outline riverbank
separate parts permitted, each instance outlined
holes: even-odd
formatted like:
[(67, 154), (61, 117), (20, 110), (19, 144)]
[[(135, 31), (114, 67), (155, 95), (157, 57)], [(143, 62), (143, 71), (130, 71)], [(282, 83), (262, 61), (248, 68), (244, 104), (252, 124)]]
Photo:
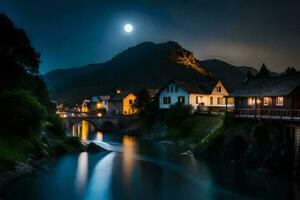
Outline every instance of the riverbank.
[(1, 137), (0, 140), (0, 183), (0, 197), (3, 197), (5, 191), (3, 191), (6, 185), (10, 183), (19, 179), (35, 173), (40, 170), (45, 169), (39, 162), (45, 159), (52, 157), (59, 156), (66, 153), (75, 152), (80, 152), (85, 149), (78, 138), (58, 137), (44, 132), (37, 135), (29, 138), (17, 137), (18, 136), (8, 137)]
[(194, 114), (183, 120), (178, 121), (175, 126), (168, 126), (166, 121), (160, 121), (155, 123), (151, 129), (143, 134), (144, 138), (162, 142), (173, 143), (177, 145), (184, 146), (187, 150), (185, 154), (189, 155), (191, 151), (196, 159), (205, 160), (214, 160), (223, 162), (240, 164), (250, 168), (259, 170), (265, 172), (286, 176), (294, 178), (293, 160), (294, 156), (293, 147), (293, 143), (282, 143), (281, 125), (268, 122), (235, 119), (230, 113), (228, 114), (212, 115)]

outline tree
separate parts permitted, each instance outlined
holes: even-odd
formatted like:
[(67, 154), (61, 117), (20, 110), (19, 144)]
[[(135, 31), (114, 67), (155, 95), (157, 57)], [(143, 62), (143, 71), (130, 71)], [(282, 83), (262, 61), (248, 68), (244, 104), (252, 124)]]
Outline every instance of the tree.
[(40, 54), (36, 52), (34, 48), (31, 45), (30, 41), (27, 36), (23, 29), (16, 28), (14, 24), (4, 13), (0, 13), (0, 54), (2, 58), (5, 57), (13, 61), (22, 68), (32, 73), (38, 74), (39, 72)]
[(247, 81), (254, 78), (254, 76), (251, 71), (248, 70), (246, 74), (245, 80)]
[(29, 91), (21, 90), (14, 90), (10, 91), (5, 91), (0, 94), (0, 105), (2, 105), (1, 111), (1, 115), (4, 116), (1, 126), (1, 133), (4, 134), (15, 135), (28, 136), (36, 133), (40, 130), (42, 123), (46, 118), (47, 113), (45, 107), (39, 103), (38, 99), (32, 95)]
[(17, 28), (14, 24), (4, 13), (0, 13), (0, 66), (2, 73), (6, 75), (0, 79), (0, 101), (3, 108), (2, 113), (5, 113), (5, 117), (2, 121), (3, 130), (7, 128), (6, 132), (13, 132), (13, 134), (17, 134), (23, 132), (27, 134), (38, 132), (41, 127), (41, 122), (46, 120), (54, 126), (62, 126), (57, 121), (57, 117), (55, 114), (55, 109), (53, 105), (50, 101), (48, 91), (45, 83), (39, 73), (40, 54), (32, 47), (29, 39), (24, 30)]
[(268, 69), (264, 63), (263, 63), (259, 71), (256, 76), (259, 78), (266, 78), (270, 77), (270, 70)]
[(287, 67), (287, 68), (283, 74), (284, 75), (289, 75), (287, 76), (291, 75), (295, 75), (300, 73), (300, 71), (298, 71), (293, 67)]
[(166, 124), (167, 122), (168, 127), (177, 127), (181, 125), (181, 121), (182, 122), (186, 119), (190, 118), (192, 115), (192, 106), (190, 105), (185, 105), (182, 103), (179, 102), (175, 104), (170, 106), (170, 107), (166, 114), (165, 118)]
[(151, 124), (159, 114), (158, 98), (156, 98), (152, 99), (147, 89), (145, 88), (143, 88), (138, 94), (137, 100), (134, 104), (134, 107), (138, 109), (139, 109), (139, 115), (142, 120), (146, 123)]

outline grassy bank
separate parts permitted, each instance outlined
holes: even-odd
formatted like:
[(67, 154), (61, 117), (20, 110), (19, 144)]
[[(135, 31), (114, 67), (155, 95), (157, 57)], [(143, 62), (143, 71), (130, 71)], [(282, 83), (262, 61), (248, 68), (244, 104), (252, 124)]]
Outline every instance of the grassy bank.
[(191, 107), (177, 104), (168, 110), (157, 112), (159, 116), (149, 132), (148, 133), (149, 137), (160, 140), (171, 140), (178, 144), (186, 146), (193, 152), (194, 156), (200, 159), (218, 160), (242, 163), (251, 167), (264, 169), (270, 171), (290, 174), (293, 169), (293, 141), (283, 143), (282, 126), (280, 123), (273, 123), (269, 121), (244, 120), (234, 118), (231, 113), (216, 115), (193, 113)]

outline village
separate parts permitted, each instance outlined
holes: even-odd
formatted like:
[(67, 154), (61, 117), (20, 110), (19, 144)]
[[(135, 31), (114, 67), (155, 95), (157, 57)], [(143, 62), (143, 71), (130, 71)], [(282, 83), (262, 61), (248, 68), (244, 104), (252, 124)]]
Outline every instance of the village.
[[(194, 112), (200, 113), (206, 115), (217, 115), (229, 112), (233, 113), (234, 117), (247, 120), (259, 120), (276, 121), (283, 125), (283, 142), (293, 140), (295, 145), (296, 158), (300, 156), (300, 78), (297, 76), (281, 76), (261, 79), (261, 78), (245, 80), (243, 84), (233, 91), (224, 85), (221, 80), (207, 82), (191, 83), (175, 80), (171, 81), (163, 87), (159, 89), (146, 89), (151, 100), (158, 99), (158, 106), (160, 110), (168, 110), (171, 106), (179, 103), (185, 105), (190, 105)], [(81, 105), (77, 105), (72, 109), (64, 109), (63, 105), (57, 105), (57, 114), (62, 118), (82, 117), (82, 118), (90, 116), (99, 117), (135, 116), (139, 113), (139, 109), (136, 104), (138, 100), (138, 94), (132, 91), (123, 91), (119, 88), (108, 95), (93, 96), (92, 98), (84, 100)]]
[(206, 200), (232, 199), (300, 200), (300, 62), (299, 13), (300, 1), (234, 1), (65, 1), (33, 0), (23, 1), (0, 1), (0, 65), (5, 76), (0, 81), (0, 98), (2, 119), (0, 129), (0, 199), (24, 200), (54, 200), (58, 199), (87, 200), (115, 200), (148, 199), (167, 200), (171, 199)]

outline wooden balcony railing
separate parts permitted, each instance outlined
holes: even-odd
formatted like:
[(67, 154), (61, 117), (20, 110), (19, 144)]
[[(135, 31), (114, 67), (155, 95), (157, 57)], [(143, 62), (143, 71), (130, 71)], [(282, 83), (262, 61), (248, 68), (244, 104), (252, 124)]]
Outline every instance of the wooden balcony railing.
[(242, 118), (264, 119), (284, 120), (300, 121), (300, 109), (290, 110), (292, 109), (256, 109), (258, 110), (252, 109), (236, 108), (234, 111), (235, 117)]

